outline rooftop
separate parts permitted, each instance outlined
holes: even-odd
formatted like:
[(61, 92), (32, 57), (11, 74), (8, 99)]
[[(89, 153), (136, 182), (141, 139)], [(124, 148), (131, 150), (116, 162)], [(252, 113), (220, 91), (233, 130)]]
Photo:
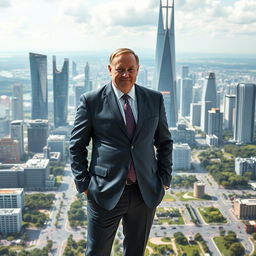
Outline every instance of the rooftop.
[(0, 189), (0, 194), (18, 194), (22, 193), (24, 189), (22, 188), (14, 188), (12, 189)]
[(50, 135), (48, 138), (48, 142), (51, 141), (64, 141), (65, 139), (65, 135)]
[(4, 209), (0, 209), (0, 216), (3, 215), (15, 215), (20, 213), (21, 211), (21, 209), (19, 208), (6, 208)]
[(36, 159), (32, 158), (34, 159), (30, 159), (26, 162), (27, 163), (23, 165), (25, 169), (26, 168), (46, 168), (49, 163), (49, 159)]
[(256, 199), (238, 199), (236, 200), (240, 201), (241, 204), (252, 205), (256, 205)]

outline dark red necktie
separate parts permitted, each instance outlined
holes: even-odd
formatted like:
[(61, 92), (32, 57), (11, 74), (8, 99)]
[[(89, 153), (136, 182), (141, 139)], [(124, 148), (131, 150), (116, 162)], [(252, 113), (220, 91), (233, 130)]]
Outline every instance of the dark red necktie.
[[(129, 103), (129, 95), (125, 94), (122, 97), (124, 101), (124, 110), (126, 122), (127, 131), (130, 138), (131, 140), (132, 138), (136, 127), (136, 123), (132, 111), (131, 107)], [(129, 167), (127, 181), (128, 185), (130, 183), (134, 183), (136, 180), (136, 174), (134, 164), (132, 160), (131, 163)]]

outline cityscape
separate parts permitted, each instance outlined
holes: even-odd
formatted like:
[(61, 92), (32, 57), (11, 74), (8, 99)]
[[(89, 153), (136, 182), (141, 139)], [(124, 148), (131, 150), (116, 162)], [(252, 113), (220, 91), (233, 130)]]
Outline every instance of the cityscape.
[[(254, 54), (231, 55), (195, 53), (188, 55), (178, 52), (180, 39), (176, 40), (179, 25), (176, 20), (176, 13), (183, 4), (170, 0), (150, 2), (157, 15), (154, 26), (155, 45), (151, 52), (146, 46), (144, 53), (139, 46), (140, 68), (136, 84), (161, 92), (163, 97), (168, 126), (173, 140), (173, 176), (171, 185), (157, 209), (146, 250), (145, 256), (175, 255), (180, 256), (235, 256), (256, 255), (256, 135), (255, 131), (256, 65)], [(86, 195), (77, 193), (71, 170), (69, 156), (69, 140), (81, 94), (99, 89), (111, 80), (107, 68), (109, 51), (74, 52), (70, 51), (42, 51), (31, 46), (31, 50), (14, 53), (7, 51), (0, 54), (0, 255), (22, 256), (29, 255), (52, 255), (61, 256), (84, 255), (86, 246), (87, 224)], [(113, 246), (111, 256), (123, 256), (122, 243), (123, 239), (122, 224), (120, 224)], [(236, 0), (235, 7), (247, 3), (253, 1)]]

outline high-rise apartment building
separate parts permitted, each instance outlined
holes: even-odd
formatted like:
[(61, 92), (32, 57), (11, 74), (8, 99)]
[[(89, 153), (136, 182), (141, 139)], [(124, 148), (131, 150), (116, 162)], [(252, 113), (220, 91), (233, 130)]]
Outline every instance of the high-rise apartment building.
[(14, 84), (13, 87), (12, 104), (12, 120), (22, 120), (24, 119), (23, 104), (23, 88), (22, 84)]
[(32, 119), (48, 119), (48, 91), (47, 70), (47, 57), (48, 56), (34, 53), (29, 53), (30, 63), (31, 80), (32, 88)]
[(13, 121), (12, 121), (10, 126), (11, 128), (11, 138), (19, 142), (19, 147), (20, 157), (23, 157), (24, 153), (24, 131), (23, 126), (24, 128), (24, 124), (23, 120), (15, 120)]
[(234, 126), (235, 107), (235, 102), (236, 96), (234, 95), (225, 95), (224, 108), (224, 129), (227, 130), (233, 130)]
[(208, 111), (212, 109), (212, 108), (216, 108), (217, 104), (217, 96), (216, 83), (215, 74), (211, 72), (206, 80), (206, 82), (203, 89), (201, 105), (201, 122), (200, 120), (201, 126), (201, 130), (207, 133), (208, 129)]
[(29, 152), (38, 153), (43, 152), (43, 148), (47, 145), (48, 131), (48, 120), (43, 120), (37, 119), (39, 120), (32, 120), (28, 122), (28, 127), (27, 131), (28, 137), (28, 150)]
[(249, 143), (253, 142), (254, 121), (255, 113), (255, 104), (256, 86), (255, 84), (247, 83), (241, 83), (237, 85), (236, 101), (235, 108), (236, 113), (235, 116), (234, 139), (237, 143)]
[(69, 60), (65, 58), (63, 66), (60, 72), (57, 69), (56, 62), (56, 58), (57, 57), (53, 56), (53, 80), (54, 108), (54, 126), (56, 127), (63, 126), (67, 125), (68, 103), (68, 97), (69, 75)]
[(158, 27), (157, 38), (155, 62), (154, 87), (159, 91), (169, 91), (171, 98), (170, 113), (171, 127), (175, 127), (177, 120), (177, 109), (176, 86), (176, 78), (175, 55), (175, 43), (174, 20), (174, 2), (171, 7), (167, 1), (166, 5), (162, 5), (162, 1), (160, 1), (160, 5)]

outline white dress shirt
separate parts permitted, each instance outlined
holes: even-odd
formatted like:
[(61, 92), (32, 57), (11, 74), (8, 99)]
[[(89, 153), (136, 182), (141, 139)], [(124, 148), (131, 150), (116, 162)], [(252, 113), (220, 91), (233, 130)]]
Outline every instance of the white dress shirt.
[[(136, 124), (138, 119), (137, 101), (135, 93), (135, 85), (133, 85), (131, 89), (127, 95), (129, 95), (129, 103), (131, 107), (134, 117)], [(124, 99), (121, 97), (125, 94), (121, 91), (112, 83), (112, 87), (114, 91), (117, 98), (119, 108), (122, 115), (123, 119), (126, 125), (126, 120), (124, 110)]]

